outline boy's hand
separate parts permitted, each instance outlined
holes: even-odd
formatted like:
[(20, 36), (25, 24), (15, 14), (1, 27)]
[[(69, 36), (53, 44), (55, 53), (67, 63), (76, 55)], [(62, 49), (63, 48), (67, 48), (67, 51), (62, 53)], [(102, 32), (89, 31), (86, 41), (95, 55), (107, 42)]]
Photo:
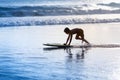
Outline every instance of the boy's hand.
[(62, 44), (65, 45), (66, 45), (66, 43)]

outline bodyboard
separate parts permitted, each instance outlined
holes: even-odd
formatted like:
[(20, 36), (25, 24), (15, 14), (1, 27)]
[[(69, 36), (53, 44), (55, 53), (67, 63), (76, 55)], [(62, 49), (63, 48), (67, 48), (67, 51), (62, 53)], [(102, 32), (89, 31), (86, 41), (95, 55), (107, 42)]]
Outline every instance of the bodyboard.
[(46, 43), (48, 44), (44, 44), (42, 45), (48, 46), (61, 48), (65, 48), (74, 47), (73, 45), (67, 45), (54, 43), (52, 44)]
[(94, 48), (120, 48), (120, 44), (98, 44), (94, 45), (96, 44), (84, 45), (65, 45), (57, 43), (46, 43), (48, 44), (43, 44), (43, 45), (52, 47), (63, 48), (91, 48), (89, 47)]

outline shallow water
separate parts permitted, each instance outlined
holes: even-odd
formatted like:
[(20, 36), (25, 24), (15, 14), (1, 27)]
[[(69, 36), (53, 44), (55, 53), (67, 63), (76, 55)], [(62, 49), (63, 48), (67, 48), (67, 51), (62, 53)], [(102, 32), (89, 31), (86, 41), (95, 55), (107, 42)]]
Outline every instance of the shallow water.
[[(64, 43), (67, 37), (67, 35), (63, 33), (63, 29), (67, 26), (71, 28), (78, 27), (83, 28), (85, 31), (85, 37), (90, 43), (95, 44), (118, 44), (120, 43), (120, 39), (118, 36), (120, 32), (119, 25), (119, 23), (115, 24), (94, 24), (74, 25), (69, 25), (41, 26), (17, 27), (13, 27), (1, 28), (0, 31), (0, 80), (119, 80), (120, 70), (120, 63), (119, 65), (120, 60), (120, 56), (119, 51), (120, 53), (120, 48), (79, 48), (59, 49), (52, 49), (48, 50), (44, 49), (47, 48), (41, 44), (46, 43)], [(74, 39), (73, 40), (72, 44), (80, 44), (81, 42)], [(72, 54), (74, 55), (69, 55)]]

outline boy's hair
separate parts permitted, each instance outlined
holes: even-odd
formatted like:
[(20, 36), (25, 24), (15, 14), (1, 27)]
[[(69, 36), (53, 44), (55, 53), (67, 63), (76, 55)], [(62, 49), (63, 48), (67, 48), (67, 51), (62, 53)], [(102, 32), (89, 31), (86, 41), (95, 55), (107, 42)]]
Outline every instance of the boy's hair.
[(64, 32), (68, 33), (70, 30), (67, 26), (64, 30)]

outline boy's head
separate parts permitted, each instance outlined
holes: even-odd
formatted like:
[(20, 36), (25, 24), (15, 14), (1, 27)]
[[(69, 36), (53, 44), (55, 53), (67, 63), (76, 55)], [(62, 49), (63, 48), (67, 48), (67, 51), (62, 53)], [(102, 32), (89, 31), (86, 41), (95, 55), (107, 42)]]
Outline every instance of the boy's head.
[(67, 26), (64, 30), (64, 31), (66, 34), (70, 33), (70, 30)]

